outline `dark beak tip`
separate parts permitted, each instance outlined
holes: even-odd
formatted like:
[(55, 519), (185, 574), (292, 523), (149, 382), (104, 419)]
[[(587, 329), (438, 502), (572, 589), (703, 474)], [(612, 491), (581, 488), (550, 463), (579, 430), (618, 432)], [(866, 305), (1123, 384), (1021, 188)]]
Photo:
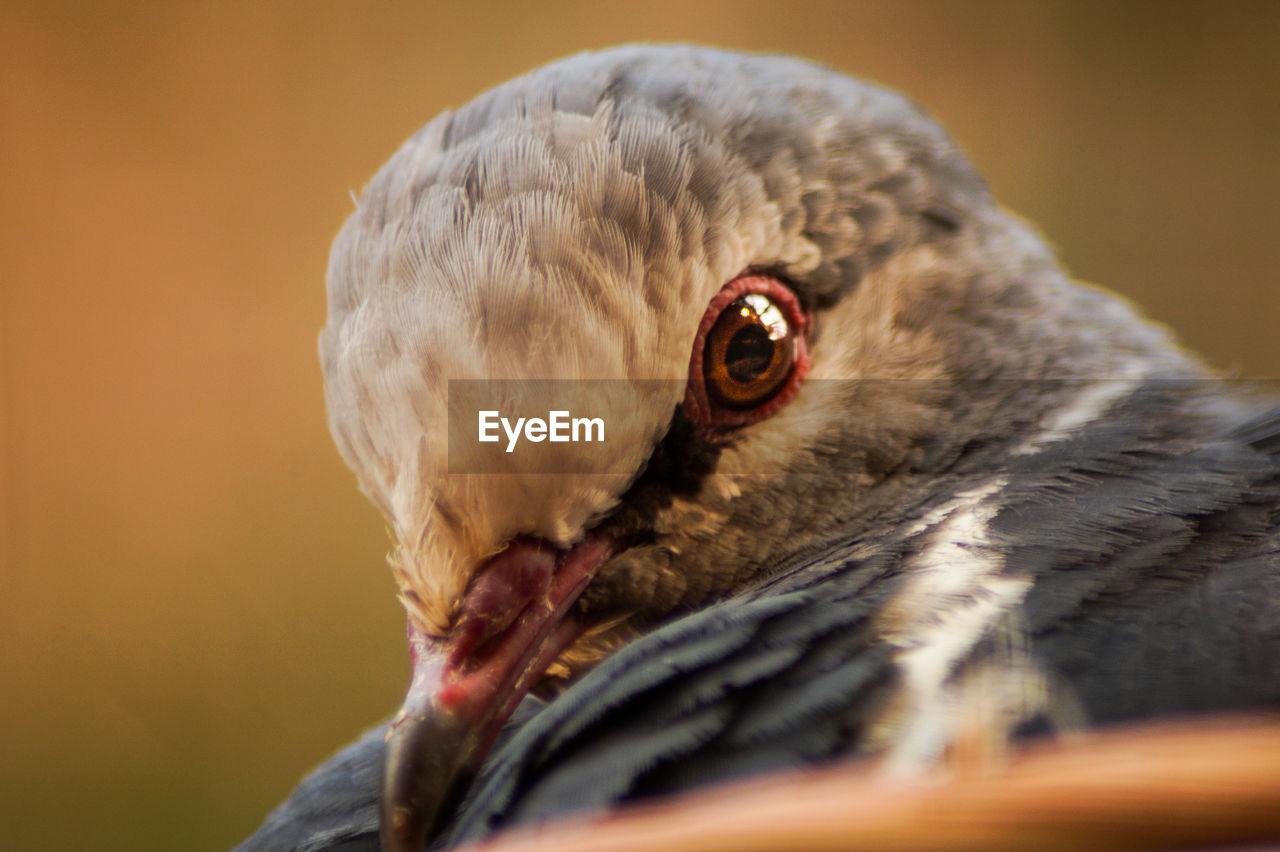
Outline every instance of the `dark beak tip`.
[(381, 804), (382, 844), (390, 852), (419, 852), (445, 827), (443, 822), (460, 801), (474, 774), (471, 765), (475, 752), (466, 722), (447, 712), (438, 710), (432, 712), (411, 712), (403, 714), (396, 721), (387, 742), (383, 795)]

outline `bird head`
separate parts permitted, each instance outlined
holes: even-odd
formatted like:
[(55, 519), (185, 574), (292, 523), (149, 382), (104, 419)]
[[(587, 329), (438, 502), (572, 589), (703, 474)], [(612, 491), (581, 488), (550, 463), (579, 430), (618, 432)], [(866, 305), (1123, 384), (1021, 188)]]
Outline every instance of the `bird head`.
[[(409, 139), (372, 180), (334, 243), (328, 274), (329, 315), (320, 343), (331, 427), (340, 451), (393, 530), (392, 569), (408, 618), (413, 680), (391, 736), (383, 830), (391, 848), (417, 847), (460, 791), (507, 714), (527, 691), (563, 682), (659, 620), (766, 580), (781, 561), (895, 505), (906, 483), (935, 475), (976, 443), (1025, 443), (1073, 390), (1059, 382), (1183, 369), (1164, 336), (1111, 297), (1068, 283), (1035, 233), (995, 204), (981, 179), (942, 131), (902, 97), (806, 62), (685, 47), (631, 47), (572, 57), (518, 78), (433, 121)], [(557, 409), (602, 421), (603, 441), (527, 442), (508, 454), (509, 435), (492, 424), (497, 443), (478, 441), (478, 412), (532, 419)]]

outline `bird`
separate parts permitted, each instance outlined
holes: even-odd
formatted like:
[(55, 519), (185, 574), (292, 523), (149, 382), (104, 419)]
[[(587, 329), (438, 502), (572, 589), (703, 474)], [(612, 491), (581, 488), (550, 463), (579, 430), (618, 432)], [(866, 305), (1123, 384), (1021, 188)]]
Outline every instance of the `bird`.
[(685, 45), (633, 45), (574, 55), (518, 77), (423, 126), (374, 176), (333, 244), (327, 275), (328, 319), (319, 341), (330, 427), (339, 451), (392, 530), (391, 571), (406, 614), (412, 677), (401, 711), (319, 768), (240, 849), (418, 849), (466, 844), (510, 827), (835, 760), (871, 762), (888, 778), (918, 775), (967, 745), (997, 754), (1009, 742), (1119, 722), (1280, 707), (1280, 405), (1218, 374), (1119, 296), (1071, 279), (1035, 228), (1003, 208), (951, 138), (906, 97), (806, 60)]

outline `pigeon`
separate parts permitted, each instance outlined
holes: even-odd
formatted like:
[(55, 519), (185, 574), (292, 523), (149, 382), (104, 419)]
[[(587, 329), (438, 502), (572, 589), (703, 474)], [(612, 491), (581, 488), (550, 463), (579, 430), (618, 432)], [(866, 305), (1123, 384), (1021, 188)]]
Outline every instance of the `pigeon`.
[(1006, 742), (1107, 723), (1280, 706), (1280, 406), (1213, 371), (1119, 297), (1069, 279), (1034, 228), (997, 205), (982, 179), (941, 128), (901, 95), (799, 59), (687, 46), (636, 45), (571, 56), (515, 79), (426, 124), (374, 176), (333, 245), (328, 272), (328, 320), (319, 340), (330, 426), (340, 452), (393, 531), (392, 572), (405, 613), (413, 676), (400, 712), (316, 771), (241, 849), (445, 849), (512, 827), (789, 768), (863, 759), (890, 777), (923, 773), (963, 742), (998, 751)]

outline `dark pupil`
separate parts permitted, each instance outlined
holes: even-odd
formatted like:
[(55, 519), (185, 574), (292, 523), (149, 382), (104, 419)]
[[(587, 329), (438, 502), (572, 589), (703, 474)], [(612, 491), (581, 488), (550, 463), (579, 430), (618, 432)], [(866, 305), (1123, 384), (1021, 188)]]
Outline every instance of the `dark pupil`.
[(725, 351), (725, 366), (729, 376), (736, 382), (745, 383), (753, 381), (766, 372), (774, 356), (775, 343), (771, 340), (766, 329), (759, 325), (748, 325), (736, 332), (730, 340)]

